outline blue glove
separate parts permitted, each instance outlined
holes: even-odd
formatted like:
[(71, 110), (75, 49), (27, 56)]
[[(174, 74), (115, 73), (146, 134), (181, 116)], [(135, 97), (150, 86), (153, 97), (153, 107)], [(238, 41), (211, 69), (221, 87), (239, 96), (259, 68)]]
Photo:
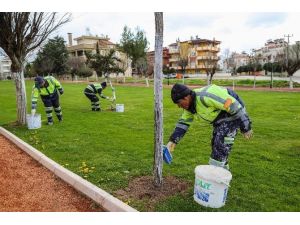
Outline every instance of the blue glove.
[(167, 146), (164, 145), (163, 148), (163, 160), (166, 162), (164, 163), (171, 164), (172, 160), (172, 156), (167, 147)]

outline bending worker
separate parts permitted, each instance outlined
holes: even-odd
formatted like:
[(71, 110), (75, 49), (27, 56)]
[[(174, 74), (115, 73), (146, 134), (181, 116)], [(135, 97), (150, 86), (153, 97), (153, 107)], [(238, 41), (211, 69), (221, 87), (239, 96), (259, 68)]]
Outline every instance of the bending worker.
[(244, 104), (238, 95), (232, 90), (215, 85), (211, 85), (192, 90), (184, 85), (179, 84), (175, 84), (171, 91), (171, 97), (174, 103), (178, 105), (178, 107), (183, 108), (183, 113), (169, 139), (169, 143), (166, 145), (171, 153), (175, 147), (186, 133), (194, 118), (195, 117), (199, 117), (213, 125), (213, 131), (211, 143), (212, 150), (209, 161), (209, 164), (229, 169), (228, 158), (230, 152), (239, 128), (245, 139), (250, 139), (253, 133), (251, 127), (251, 122), (246, 112)]
[(62, 116), (62, 112), (59, 101), (59, 96), (58, 92), (62, 95), (64, 91), (59, 81), (54, 78), (55, 77), (49, 76), (44, 77), (38, 76), (35, 79), (35, 83), (33, 87), (32, 94), (32, 112), (31, 110), (32, 115), (34, 115), (36, 111), (37, 105), (37, 101), (40, 94), (40, 96), (42, 100), (43, 101), (47, 117), (48, 123), (46, 124), (51, 125), (53, 125), (53, 120), (52, 115), (53, 107), (59, 121), (61, 122), (63, 118)]
[(109, 100), (110, 98), (103, 95), (102, 91), (106, 88), (107, 84), (106, 82), (102, 82), (101, 84), (93, 83), (95, 84), (90, 84), (85, 88), (84, 93), (86, 96), (91, 102), (91, 107), (92, 111), (101, 111), (99, 99), (97, 96), (98, 93), (100, 97), (104, 99), (108, 99)]

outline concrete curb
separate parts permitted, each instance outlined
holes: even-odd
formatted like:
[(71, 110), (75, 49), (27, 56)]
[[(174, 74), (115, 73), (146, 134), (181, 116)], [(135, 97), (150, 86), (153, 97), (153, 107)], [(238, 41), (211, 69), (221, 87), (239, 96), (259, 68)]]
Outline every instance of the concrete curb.
[(72, 172), (68, 170), (49, 158), (33, 147), (16, 136), (0, 126), (0, 133), (41, 164), (78, 191), (82, 193), (100, 205), (105, 211), (112, 212), (137, 212), (137, 210), (129, 206), (123, 202), (101, 189), (89, 182)]

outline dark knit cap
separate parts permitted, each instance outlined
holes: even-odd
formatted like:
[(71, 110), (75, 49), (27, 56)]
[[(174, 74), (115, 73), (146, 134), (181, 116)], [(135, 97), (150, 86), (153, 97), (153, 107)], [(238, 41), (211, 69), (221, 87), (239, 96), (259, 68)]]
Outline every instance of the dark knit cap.
[(107, 85), (107, 83), (106, 82), (102, 82), (101, 85), (104, 89)]
[(171, 97), (174, 103), (178, 103), (179, 100), (182, 99), (188, 95), (191, 94), (191, 90), (186, 86), (181, 84), (176, 83), (172, 88), (171, 93)]
[(34, 79), (36, 87), (41, 87), (41, 86), (45, 80), (44, 79), (43, 77), (39, 76), (38, 76)]

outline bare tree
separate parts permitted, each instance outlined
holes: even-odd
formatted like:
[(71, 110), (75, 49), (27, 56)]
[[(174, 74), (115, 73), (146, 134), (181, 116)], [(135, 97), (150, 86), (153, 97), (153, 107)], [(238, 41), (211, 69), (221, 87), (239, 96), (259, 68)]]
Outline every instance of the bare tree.
[(295, 72), (300, 69), (300, 41), (298, 41), (293, 45), (288, 47), (286, 52), (287, 56), (285, 56), (287, 60), (286, 61), (285, 63), (282, 63), (285, 71), (287, 71), (288, 75), (288, 77), (290, 78), (289, 85), (289, 86), (292, 90), (293, 86), (293, 82), (292, 77)]
[(67, 62), (67, 63), (71, 70), (72, 81), (73, 81), (75, 76), (78, 75), (79, 69), (83, 66), (85, 65), (84, 59), (77, 57), (70, 57)]
[(184, 75), (186, 71), (186, 68), (188, 64), (189, 47), (189, 44), (186, 42), (181, 42), (183, 43), (178, 42), (179, 50), (179, 57), (178, 66), (182, 67), (181, 68), (183, 82), (184, 84)]
[(154, 134), (155, 138), (154, 139), (155, 143), (154, 144), (154, 166), (153, 170), (154, 174), (154, 185), (159, 188), (162, 186), (162, 182), (163, 156), (162, 152), (163, 140), (163, 95), (162, 76), (162, 72), (163, 64), (162, 60), (163, 56), (163, 12), (155, 12), (155, 53), (154, 86), (154, 98), (155, 102), (154, 107), (154, 128), (155, 126)]
[(208, 57), (204, 62), (205, 69), (207, 77), (207, 83), (208, 85), (211, 84), (213, 76), (215, 73), (217, 68), (217, 64), (218, 60), (215, 58), (218, 56), (214, 56), (212, 55)]
[(223, 53), (223, 59), (224, 57), (223, 63), (225, 64), (223, 64), (225, 68), (225, 71), (228, 72), (230, 63), (230, 49), (228, 48), (226, 48)]
[(11, 68), (12, 76), (15, 81), (17, 100), (17, 122), (21, 124), (26, 124), (26, 97), (24, 75), (23, 73), (24, 69), (24, 64), (26, 56), (40, 46), (48, 37), (56, 29), (70, 20), (70, 14), (65, 14), (58, 18), (57, 13), (41, 13), (33, 12), (35, 13), (23, 12), (0, 12), (0, 46), (9, 57), (12, 62)]

